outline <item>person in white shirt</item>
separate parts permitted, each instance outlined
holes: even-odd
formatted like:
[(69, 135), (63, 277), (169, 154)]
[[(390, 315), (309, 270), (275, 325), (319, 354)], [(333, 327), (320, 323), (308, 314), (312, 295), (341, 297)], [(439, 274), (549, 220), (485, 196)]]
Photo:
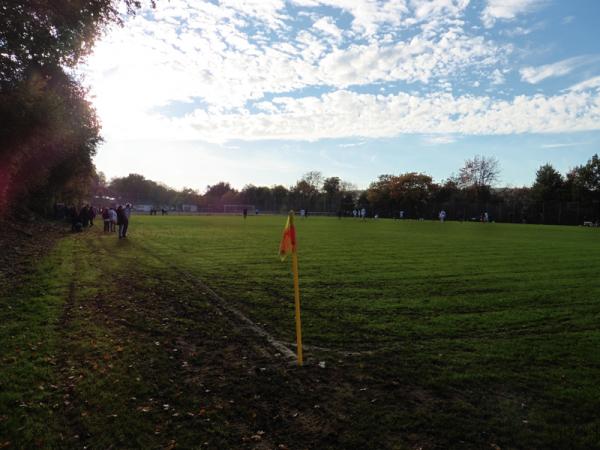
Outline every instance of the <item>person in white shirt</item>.
[(439, 219), (441, 223), (444, 223), (446, 216), (446, 212), (443, 210), (441, 210), (439, 214)]
[(115, 209), (116, 208), (112, 207), (109, 209), (110, 227), (110, 231), (112, 232), (116, 231), (117, 218), (117, 214)]
[(364, 219), (366, 218), (366, 210), (367, 209), (363, 208), (362, 209), (360, 212), (361, 218)]
[(123, 207), (123, 213), (126, 219), (123, 224), (122, 237), (125, 238), (127, 234), (129, 221), (131, 214), (132, 209), (132, 205), (128, 202), (125, 207), (124, 209)]

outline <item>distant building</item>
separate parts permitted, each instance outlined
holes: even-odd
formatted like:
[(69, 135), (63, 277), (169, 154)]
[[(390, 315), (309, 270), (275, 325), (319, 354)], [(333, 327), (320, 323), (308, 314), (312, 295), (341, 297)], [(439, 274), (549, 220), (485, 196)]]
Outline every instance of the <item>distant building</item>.
[(183, 212), (198, 212), (198, 209), (197, 205), (186, 204), (182, 204), (181, 207)]
[(133, 205), (133, 210), (137, 212), (150, 212), (153, 208), (154, 207), (150, 204), (137, 204)]

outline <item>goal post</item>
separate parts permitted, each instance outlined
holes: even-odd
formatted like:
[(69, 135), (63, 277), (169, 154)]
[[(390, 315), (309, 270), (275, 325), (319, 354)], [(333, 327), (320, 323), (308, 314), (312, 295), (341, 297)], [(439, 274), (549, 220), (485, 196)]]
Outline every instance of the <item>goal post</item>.
[(247, 210), (248, 214), (254, 214), (255, 212), (255, 205), (245, 204), (227, 204), (223, 206), (225, 215), (226, 214), (242, 214), (245, 208)]

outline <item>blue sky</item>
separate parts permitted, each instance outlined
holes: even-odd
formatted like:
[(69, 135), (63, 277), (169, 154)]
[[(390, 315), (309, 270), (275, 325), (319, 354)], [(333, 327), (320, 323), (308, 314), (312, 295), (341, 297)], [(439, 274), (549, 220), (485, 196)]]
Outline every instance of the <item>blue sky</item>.
[(363, 189), (380, 174), (424, 171), (439, 181), (458, 171), (464, 160), (478, 154), (496, 156), (502, 167), (500, 185), (530, 185), (539, 166), (549, 161), (563, 173), (600, 150), (600, 27), (600, 2), (593, 0), (361, 0), (170, 0), (127, 20), (126, 26), (109, 30), (81, 70), (102, 122), (105, 140), (96, 157), (96, 166), (110, 177), (136, 172), (178, 188), (185, 186), (203, 190), (206, 185), (225, 180), (240, 188), (249, 183), (292, 185), (305, 171), (320, 170), (327, 176), (339, 176)]

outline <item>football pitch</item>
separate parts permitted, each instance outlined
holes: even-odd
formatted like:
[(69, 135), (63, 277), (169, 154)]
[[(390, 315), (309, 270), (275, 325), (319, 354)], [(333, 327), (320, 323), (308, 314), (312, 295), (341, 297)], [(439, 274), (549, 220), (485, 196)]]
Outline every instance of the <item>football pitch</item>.
[[(594, 348), (600, 342), (581, 338), (593, 334), (600, 311), (600, 284), (597, 280), (600, 267), (600, 236), (595, 229), (584, 228), (498, 224), (342, 219), (310, 217), (296, 220), (298, 238), (304, 337), (306, 344), (346, 351), (375, 351), (412, 345), (458, 351), (466, 359), (484, 357), (514, 360), (519, 355), (547, 360), (600, 355)], [(229, 302), (237, 306), (256, 322), (263, 323), (277, 338), (294, 342), (292, 281), (289, 261), (283, 264), (276, 255), (285, 218), (279, 217), (251, 217), (244, 222), (240, 217), (207, 217), (138, 217), (133, 227), (133, 248), (146, 251), (200, 278)]]
[(132, 216), (128, 239), (121, 240), (96, 228), (63, 239), (20, 287), (4, 295), (0, 338), (5, 352), (0, 379), (0, 436), (18, 446), (92, 447), (197, 448), (591, 448), (600, 445), (600, 282), (600, 234), (591, 228), (477, 223), (343, 219), (314, 217), (296, 219), (306, 367), (297, 368), (251, 328), (217, 306), (208, 293), (212, 292), (290, 350), (295, 350), (293, 289), (290, 262), (278, 259), (278, 247), (285, 221), (283, 216), (226, 217), (222, 216)]
[[(303, 331), (306, 355), (314, 365), (316, 356), (338, 358), (347, 353), (363, 353), (369, 364), (383, 366), (401, 364), (405, 370), (437, 387), (454, 387), (457, 391), (490, 390), (507, 394), (499, 400), (509, 405), (504, 413), (520, 415), (518, 427), (570, 434), (564, 426), (567, 411), (576, 436), (598, 439), (598, 412), (600, 405), (600, 330), (598, 326), (600, 318), (600, 236), (595, 229), (584, 228), (483, 223), (339, 219), (310, 217), (296, 219), (299, 250)], [(283, 264), (276, 255), (284, 221), (283, 217), (216, 217), (142, 218), (137, 231), (146, 249), (203, 280), (228, 302), (232, 303), (276, 338), (294, 345), (293, 292), (289, 261)], [(508, 413), (516, 400), (521, 411)], [(319, 355), (310, 354), (313, 347)]]

